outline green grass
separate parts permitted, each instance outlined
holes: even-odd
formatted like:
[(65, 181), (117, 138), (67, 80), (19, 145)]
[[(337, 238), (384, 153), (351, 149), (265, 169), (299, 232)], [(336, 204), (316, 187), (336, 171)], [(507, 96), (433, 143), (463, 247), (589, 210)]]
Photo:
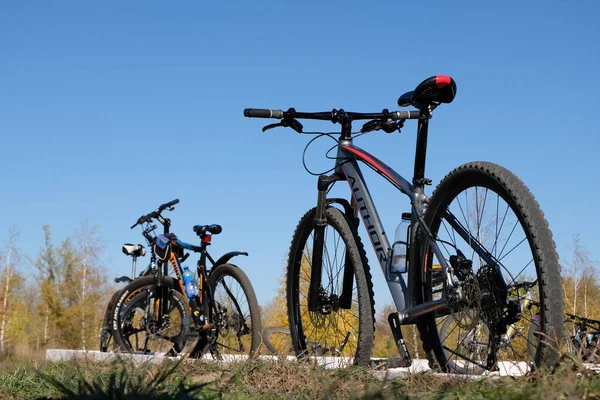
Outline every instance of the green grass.
[(65, 399), (280, 399), (405, 399), (409, 398), (432, 399), (600, 399), (600, 377), (589, 371), (577, 370), (577, 364), (567, 363), (552, 374), (548, 372), (539, 372), (527, 377), (516, 378), (510, 377), (475, 380), (422, 373), (413, 374), (399, 379), (380, 381), (363, 369), (328, 370), (306, 363), (279, 361), (255, 361), (247, 363), (220, 365), (214, 363), (192, 362), (137, 365), (124, 359), (107, 362), (62, 362), (56, 363), (36, 362), (19, 359), (5, 359), (0, 361), (0, 399), (36, 399), (40, 398)]

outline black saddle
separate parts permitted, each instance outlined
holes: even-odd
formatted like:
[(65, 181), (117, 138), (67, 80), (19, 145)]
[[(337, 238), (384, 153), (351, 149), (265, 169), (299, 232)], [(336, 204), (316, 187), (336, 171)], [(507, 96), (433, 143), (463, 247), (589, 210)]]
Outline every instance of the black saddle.
[(457, 89), (455, 81), (449, 76), (438, 75), (429, 78), (420, 83), (415, 89), (402, 95), (398, 100), (398, 105), (401, 107), (413, 106), (420, 109), (429, 105), (443, 103), (451, 103), (455, 97)]
[(122, 248), (123, 253), (130, 256), (137, 257), (144, 256), (146, 252), (145, 247), (140, 244), (124, 244)]
[(208, 233), (215, 235), (219, 234), (222, 232), (222, 228), (220, 225), (214, 224), (210, 224), (212, 225), (196, 225), (193, 227), (193, 231), (199, 236)]

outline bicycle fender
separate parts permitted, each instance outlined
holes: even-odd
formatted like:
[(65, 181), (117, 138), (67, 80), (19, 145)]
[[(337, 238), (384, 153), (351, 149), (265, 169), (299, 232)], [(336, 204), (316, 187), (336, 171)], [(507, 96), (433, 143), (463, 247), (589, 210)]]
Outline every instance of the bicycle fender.
[(233, 251), (225, 254), (220, 257), (214, 264), (215, 267), (219, 265), (227, 263), (233, 257), (242, 255), (244, 256), (248, 256), (248, 252)]

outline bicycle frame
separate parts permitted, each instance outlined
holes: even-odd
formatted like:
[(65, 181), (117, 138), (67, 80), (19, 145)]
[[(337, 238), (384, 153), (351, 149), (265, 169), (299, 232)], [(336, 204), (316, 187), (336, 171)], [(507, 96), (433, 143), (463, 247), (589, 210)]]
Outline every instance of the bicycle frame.
[[(412, 184), (387, 165), (368, 152), (353, 145), (350, 124), (343, 125), (338, 147), (335, 170), (330, 176), (320, 175), (318, 183), (318, 193), (312, 263), (320, 268), (312, 268), (308, 301), (309, 311), (317, 311), (322, 269), (323, 237), (325, 225), (325, 212), (328, 202), (326, 194), (331, 185), (337, 181), (346, 180), (351, 190), (353, 217), (360, 215), (387, 283), (402, 324), (413, 324), (416, 318), (431, 312), (441, 313), (447, 308), (448, 300), (443, 293), (441, 299), (423, 302), (417, 291), (417, 284), (422, 278), (421, 273), (427, 273), (428, 258), (435, 254), (442, 267), (446, 278), (445, 283), (447, 288), (453, 288), (452, 271), (424, 220), (424, 205), (430, 200), (424, 193), (424, 186), (431, 182), (424, 178), (428, 128), (428, 123), (431, 113), (422, 110), (418, 122), (418, 129), (413, 180)], [(408, 283), (401, 274), (390, 271), (391, 247), (357, 161), (365, 163), (410, 199), (412, 210), (410, 245), (408, 257)], [(453, 214), (448, 211), (444, 217), (446, 221), (473, 249), (486, 263), (493, 264), (498, 261), (464, 228)], [(340, 307), (350, 308), (353, 275), (348, 261), (345, 266), (342, 292), (340, 298)], [(426, 243), (429, 249), (422, 258)], [(328, 200), (335, 203), (337, 198)]]

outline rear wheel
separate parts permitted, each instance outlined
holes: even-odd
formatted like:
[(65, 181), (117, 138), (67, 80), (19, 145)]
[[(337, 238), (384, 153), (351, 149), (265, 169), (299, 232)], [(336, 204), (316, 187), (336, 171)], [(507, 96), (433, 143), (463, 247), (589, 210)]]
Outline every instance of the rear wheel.
[(99, 348), (101, 352), (110, 352), (118, 350), (115, 346), (115, 341), (111, 324), (112, 318), (116, 304), (121, 295), (122, 290), (118, 290), (114, 292), (110, 299), (106, 309), (102, 327), (99, 334), (100, 344)]
[(268, 349), (271, 354), (276, 355), (286, 355), (290, 351), (289, 344), (289, 338), (290, 332), (288, 328), (280, 327), (268, 327), (263, 330), (262, 337), (264, 345)]
[[(312, 248), (314, 240), (314, 222), (316, 210), (312, 209), (303, 216), (295, 231), (290, 248), (287, 269), (287, 303), (291, 337), (296, 356), (325, 356), (335, 364), (340, 365), (354, 364), (365, 365), (369, 362), (373, 344), (374, 328), (374, 304), (372, 283), (365, 252), (359, 237), (345, 215), (334, 206), (326, 209), (326, 221), (322, 261), (322, 278), (320, 289), (319, 311), (309, 311), (307, 302), (312, 266)], [(346, 303), (341, 301), (345, 268), (349, 268), (351, 294), (346, 299)]]
[[(442, 292), (454, 300), (450, 307), (450, 321), (430, 314), (419, 318), (418, 325), (429, 361), (443, 370), (459, 373), (477, 373), (484, 369), (494, 369), (508, 362), (522, 367), (532, 360), (528, 349), (535, 348), (534, 365), (552, 367), (558, 360), (559, 338), (563, 337), (563, 296), (560, 277), (560, 268), (554, 242), (546, 220), (533, 196), (519, 178), (500, 166), (485, 162), (473, 162), (457, 168), (444, 178), (430, 199), (425, 216), (426, 222), (437, 242), (447, 263), (452, 266), (454, 287), (459, 288), (461, 292), (447, 288), (445, 282), (431, 280), (432, 265), (441, 263), (427, 246), (424, 252), (424, 270), (420, 275), (423, 285), (422, 300), (426, 301), (438, 298)], [(511, 286), (526, 280), (531, 281), (537, 280), (537, 285), (530, 290), (533, 300), (540, 304), (539, 309), (521, 313), (519, 306), (525, 299), (523, 292), (511, 290)], [(538, 322), (542, 340), (532, 344), (527, 336), (529, 325)], [(486, 342), (485, 361), (471, 358), (475, 349)], [(478, 340), (473, 333), (489, 331), (487, 341)], [(503, 340), (510, 325), (515, 329), (513, 338)], [(439, 332), (445, 322), (446, 328), (442, 336)], [(463, 259), (455, 258), (457, 254), (464, 255)]]

